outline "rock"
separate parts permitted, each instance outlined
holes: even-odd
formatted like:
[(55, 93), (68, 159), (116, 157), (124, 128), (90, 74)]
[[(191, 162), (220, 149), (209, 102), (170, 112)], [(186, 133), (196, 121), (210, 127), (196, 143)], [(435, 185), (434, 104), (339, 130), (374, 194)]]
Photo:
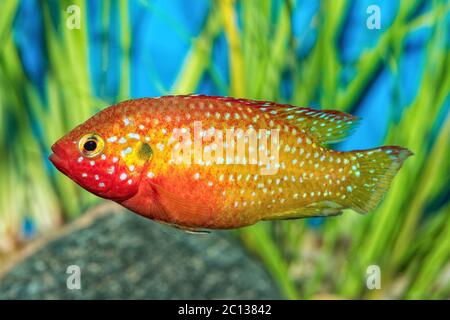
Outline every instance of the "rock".
[[(17, 264), (0, 279), (0, 299), (222, 299), (281, 299), (280, 292), (259, 261), (249, 255), (237, 240), (227, 231), (215, 231), (206, 235), (192, 235), (151, 221), (129, 213), (100, 215), (86, 225), (76, 228), (48, 242), (41, 248)], [(81, 289), (68, 289), (67, 284), (68, 279), (73, 273), (65, 273), (70, 265), (78, 266), (81, 273), (80, 279)]]

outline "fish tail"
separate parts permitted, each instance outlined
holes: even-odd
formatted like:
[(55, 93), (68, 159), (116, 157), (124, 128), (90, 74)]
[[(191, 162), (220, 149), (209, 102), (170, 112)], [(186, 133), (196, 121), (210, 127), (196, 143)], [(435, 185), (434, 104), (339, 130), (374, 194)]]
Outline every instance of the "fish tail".
[(375, 209), (378, 205), (387, 191), (394, 177), (401, 167), (403, 163), (409, 156), (414, 155), (408, 149), (396, 146), (385, 146), (374, 149), (359, 151), (353, 151), (348, 153), (356, 165), (352, 164), (348, 176), (348, 182), (346, 186), (346, 196), (344, 205), (360, 213), (366, 213)]

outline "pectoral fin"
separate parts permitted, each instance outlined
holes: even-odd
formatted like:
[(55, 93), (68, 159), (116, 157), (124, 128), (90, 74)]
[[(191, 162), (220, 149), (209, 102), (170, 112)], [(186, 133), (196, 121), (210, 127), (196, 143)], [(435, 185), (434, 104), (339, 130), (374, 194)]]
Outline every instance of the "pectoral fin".
[(211, 207), (199, 203), (193, 199), (183, 199), (177, 194), (168, 190), (162, 186), (156, 183), (150, 182), (150, 184), (155, 191), (158, 205), (164, 213), (167, 222), (179, 228), (189, 232), (202, 233), (202, 231), (190, 226), (203, 225), (207, 226), (208, 222), (211, 221), (212, 211)]

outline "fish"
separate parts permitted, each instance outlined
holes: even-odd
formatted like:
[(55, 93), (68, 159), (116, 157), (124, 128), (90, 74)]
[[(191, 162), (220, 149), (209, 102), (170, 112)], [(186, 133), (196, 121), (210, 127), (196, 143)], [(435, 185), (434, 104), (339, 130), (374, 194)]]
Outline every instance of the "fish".
[(358, 117), (340, 111), (315, 109), (271, 102), (229, 97), (200, 95), (174, 95), (154, 98), (140, 98), (121, 102), (102, 110), (55, 142), (49, 159), (57, 169), (83, 188), (100, 197), (114, 201), (133, 212), (149, 219), (191, 232), (199, 232), (217, 229), (232, 229), (251, 225), (262, 220), (281, 220), (340, 215), (346, 208), (360, 213), (367, 213), (376, 209), (403, 163), (413, 152), (399, 146), (383, 146), (367, 150), (337, 151), (330, 148), (330, 144), (342, 141), (352, 133), (360, 121)]

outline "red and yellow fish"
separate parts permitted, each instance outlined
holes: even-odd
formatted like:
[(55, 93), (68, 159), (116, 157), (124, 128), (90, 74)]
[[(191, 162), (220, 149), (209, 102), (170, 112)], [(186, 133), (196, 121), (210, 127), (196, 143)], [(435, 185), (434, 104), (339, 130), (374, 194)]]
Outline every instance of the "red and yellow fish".
[(145, 217), (188, 230), (235, 228), (253, 224), (261, 220), (284, 219), (336, 215), (349, 208), (361, 213), (369, 212), (377, 206), (403, 162), (412, 153), (405, 148), (393, 146), (347, 152), (334, 151), (325, 147), (328, 143), (340, 141), (350, 133), (359, 120), (353, 116), (339, 111), (317, 110), (270, 102), (200, 95), (189, 95), (129, 100), (105, 109), (71, 131), (52, 146), (53, 153), (49, 158), (59, 170), (85, 189), (101, 197), (112, 200)]

